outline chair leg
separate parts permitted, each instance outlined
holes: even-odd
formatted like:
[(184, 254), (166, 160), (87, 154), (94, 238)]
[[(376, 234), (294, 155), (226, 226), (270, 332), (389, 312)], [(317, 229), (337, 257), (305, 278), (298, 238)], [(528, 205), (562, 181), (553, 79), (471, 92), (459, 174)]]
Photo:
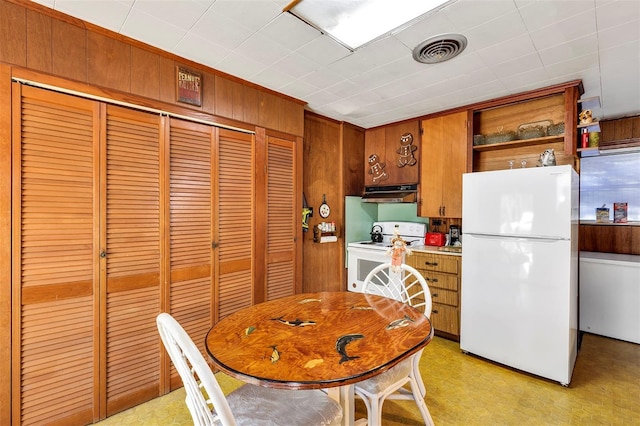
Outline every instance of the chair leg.
[(368, 414), (368, 426), (382, 426), (382, 406), (385, 399), (375, 398), (370, 401), (371, 405), (371, 410)]
[(421, 395), (419, 386), (417, 380), (414, 378), (412, 378), (410, 384), (411, 382), (411, 387), (414, 399), (417, 406), (420, 412), (425, 423), (425, 425), (431, 426), (435, 425), (427, 406), (422, 395)]

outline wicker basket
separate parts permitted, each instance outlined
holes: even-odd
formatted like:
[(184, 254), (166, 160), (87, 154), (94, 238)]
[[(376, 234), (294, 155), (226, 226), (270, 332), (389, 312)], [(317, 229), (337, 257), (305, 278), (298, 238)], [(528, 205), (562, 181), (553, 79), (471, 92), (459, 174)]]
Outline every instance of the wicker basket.
[(498, 131), (500, 132), (490, 134), (485, 136), (485, 144), (493, 144), (507, 142), (511, 141), (516, 140), (516, 133), (513, 131)]
[(560, 122), (560, 123), (548, 125), (550, 126), (547, 129), (547, 135), (550, 136), (556, 136), (564, 134), (565, 127), (565, 123), (564, 122)]
[(518, 128), (518, 138), (523, 140), (527, 139), (538, 138), (546, 136), (548, 127), (552, 124), (552, 120), (543, 120), (541, 121), (521, 124)]

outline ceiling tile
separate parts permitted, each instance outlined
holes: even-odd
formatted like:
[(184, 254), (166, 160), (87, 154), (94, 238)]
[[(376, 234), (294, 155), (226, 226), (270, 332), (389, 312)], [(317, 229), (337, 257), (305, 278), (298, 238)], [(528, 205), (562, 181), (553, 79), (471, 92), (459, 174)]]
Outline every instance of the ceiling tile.
[(437, 35), (445, 33), (458, 32), (454, 25), (447, 17), (444, 13), (443, 13), (429, 15), (423, 19), (419, 20), (414, 24), (409, 27), (404, 29), (400, 32), (394, 33), (393, 37), (399, 40), (412, 51), (420, 42)]
[(215, 68), (217, 67), (218, 62), (231, 53), (231, 50), (223, 45), (218, 44), (211, 40), (200, 37), (190, 32), (185, 35), (185, 36), (177, 45), (173, 50), (175, 54)]
[(239, 24), (252, 29), (258, 30), (263, 27), (282, 13), (282, 8), (278, 6), (275, 2), (266, 0), (216, 0), (212, 6), (211, 10), (237, 22)]
[(534, 69), (543, 67), (539, 57), (537, 54), (529, 54), (490, 66), (492, 70), (499, 79), (510, 75), (519, 74)]
[(260, 30), (262, 35), (278, 43), (291, 50), (295, 50), (303, 46), (321, 35), (319, 31), (303, 22), (292, 15), (288, 13), (282, 13)]
[(522, 35), (526, 29), (517, 11), (500, 16), (493, 20), (484, 22), (483, 24), (465, 31), (465, 35), (468, 40), (468, 47), (475, 50), (504, 42), (504, 40)]
[(525, 33), (514, 37), (508, 38), (504, 41), (476, 51), (476, 52), (485, 64), (501, 63), (520, 56), (534, 53), (536, 51), (529, 35)]
[(221, 60), (216, 68), (226, 73), (251, 81), (252, 76), (267, 68), (265, 65), (243, 54), (233, 51)]
[(237, 52), (263, 64), (269, 66), (275, 62), (282, 60), (292, 52), (281, 45), (265, 37), (258, 33), (256, 33), (250, 37), (241, 45), (236, 50)]
[(172, 52), (174, 48), (186, 33), (183, 29), (176, 27), (165, 21), (160, 20), (138, 10), (132, 10), (121, 29), (121, 33), (132, 38), (158, 47), (167, 51)]
[(597, 9), (597, 23), (599, 31), (605, 30), (611, 27), (616, 27), (624, 23), (640, 21), (640, 2), (636, 0), (619, 0), (605, 3), (599, 2), (596, 3)]
[(460, 0), (443, 10), (444, 14), (448, 19), (460, 31), (467, 29), (473, 28), (487, 21), (491, 21), (500, 16), (510, 14), (516, 11), (516, 6), (512, 1), (496, 0), (482, 0), (482, 7), (476, 7), (479, 0)]
[(312, 60), (318, 64), (326, 66), (347, 56), (351, 53), (348, 49), (336, 42), (326, 35), (322, 35), (322, 36), (315, 38), (303, 47), (297, 50), (295, 52)]
[(316, 104), (320, 106), (332, 103), (333, 102), (338, 101), (341, 97), (338, 95), (333, 94), (323, 90), (320, 90), (309, 95), (307, 101)]
[(170, 23), (174, 26), (186, 30), (190, 30), (193, 26), (204, 13), (214, 2), (214, 0), (164, 0), (159, 2), (141, 1), (134, 2), (133, 10), (139, 11), (155, 18)]
[(580, 14), (569, 20), (561, 21), (531, 33), (532, 39), (537, 49), (541, 50), (546, 49), (555, 45), (565, 43), (591, 35), (595, 35), (596, 22), (594, 11), (590, 11)]
[(273, 90), (280, 90), (282, 86), (284, 86), (291, 82), (292, 78), (291, 76), (272, 67), (269, 67), (256, 74), (253, 75), (253, 80), (257, 83)]
[(204, 14), (193, 27), (190, 32), (200, 37), (225, 46), (229, 49), (236, 48), (249, 38), (256, 31), (239, 23), (211, 9)]
[(394, 37), (389, 36), (369, 44), (358, 50), (358, 53), (363, 56), (365, 61), (372, 66), (381, 66), (397, 60), (404, 57), (411, 56), (411, 49), (405, 46), (401, 41)]
[(284, 92), (295, 98), (302, 99), (307, 99), (309, 95), (318, 91), (318, 88), (305, 80), (299, 79), (291, 81), (285, 85), (281, 88)]
[(316, 68), (318, 66), (309, 59), (302, 56), (297, 53), (293, 52), (273, 64), (272, 67), (279, 71), (287, 74), (296, 79), (312, 73)]
[(528, 31), (532, 32), (564, 20), (569, 19), (575, 15), (584, 13), (590, 10), (594, 9), (594, 0), (555, 0), (553, 1), (538, 1), (532, 2), (519, 6), (519, 12)]
[(351, 77), (360, 74), (369, 69), (374, 67), (367, 57), (359, 51), (355, 51), (327, 65), (328, 68), (344, 77)]
[(640, 21), (630, 21), (614, 27), (609, 27), (604, 30), (598, 32), (598, 49), (605, 49), (612, 48), (621, 44), (625, 44), (628, 42), (635, 42), (640, 41)]
[(320, 68), (304, 77), (313, 84), (322, 89), (327, 88), (336, 84), (337, 84), (345, 79), (338, 74), (333, 72), (329, 69), (325, 68)]
[(499, 79), (505, 88), (511, 93), (516, 93), (530, 90), (547, 85), (548, 75), (544, 68), (535, 68), (521, 73), (504, 76)]
[(55, 0), (54, 3), (56, 9), (63, 13), (71, 15), (119, 33), (126, 19), (133, 4), (133, 0), (129, 1), (123, 1), (95, 0), (91, 2), (91, 7), (87, 7), (86, 3), (75, 0)]
[(589, 55), (593, 56), (592, 61), (588, 66), (598, 61), (597, 54), (597, 50), (598, 42), (596, 34), (591, 34), (579, 39), (577, 39), (567, 43), (557, 45), (544, 50), (540, 50), (539, 55), (543, 63), (547, 66), (572, 59)]

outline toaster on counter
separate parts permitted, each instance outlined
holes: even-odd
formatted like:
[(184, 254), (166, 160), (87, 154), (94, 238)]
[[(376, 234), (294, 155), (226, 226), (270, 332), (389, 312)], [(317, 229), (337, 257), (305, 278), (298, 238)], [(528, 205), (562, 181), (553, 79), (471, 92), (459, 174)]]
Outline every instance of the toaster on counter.
[(432, 246), (444, 246), (446, 243), (446, 234), (437, 232), (427, 232), (425, 236), (425, 245)]

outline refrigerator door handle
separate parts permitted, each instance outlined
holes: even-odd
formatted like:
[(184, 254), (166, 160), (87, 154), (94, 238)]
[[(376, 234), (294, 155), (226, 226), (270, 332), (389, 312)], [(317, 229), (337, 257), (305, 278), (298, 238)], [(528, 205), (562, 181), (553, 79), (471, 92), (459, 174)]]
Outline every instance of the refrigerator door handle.
[(470, 235), (478, 238), (493, 239), (501, 239), (524, 240), (535, 240), (541, 242), (569, 241), (569, 239), (560, 237), (554, 238), (550, 238), (547, 236), (531, 236), (515, 235), (493, 234), (471, 233), (466, 233), (466, 235)]

